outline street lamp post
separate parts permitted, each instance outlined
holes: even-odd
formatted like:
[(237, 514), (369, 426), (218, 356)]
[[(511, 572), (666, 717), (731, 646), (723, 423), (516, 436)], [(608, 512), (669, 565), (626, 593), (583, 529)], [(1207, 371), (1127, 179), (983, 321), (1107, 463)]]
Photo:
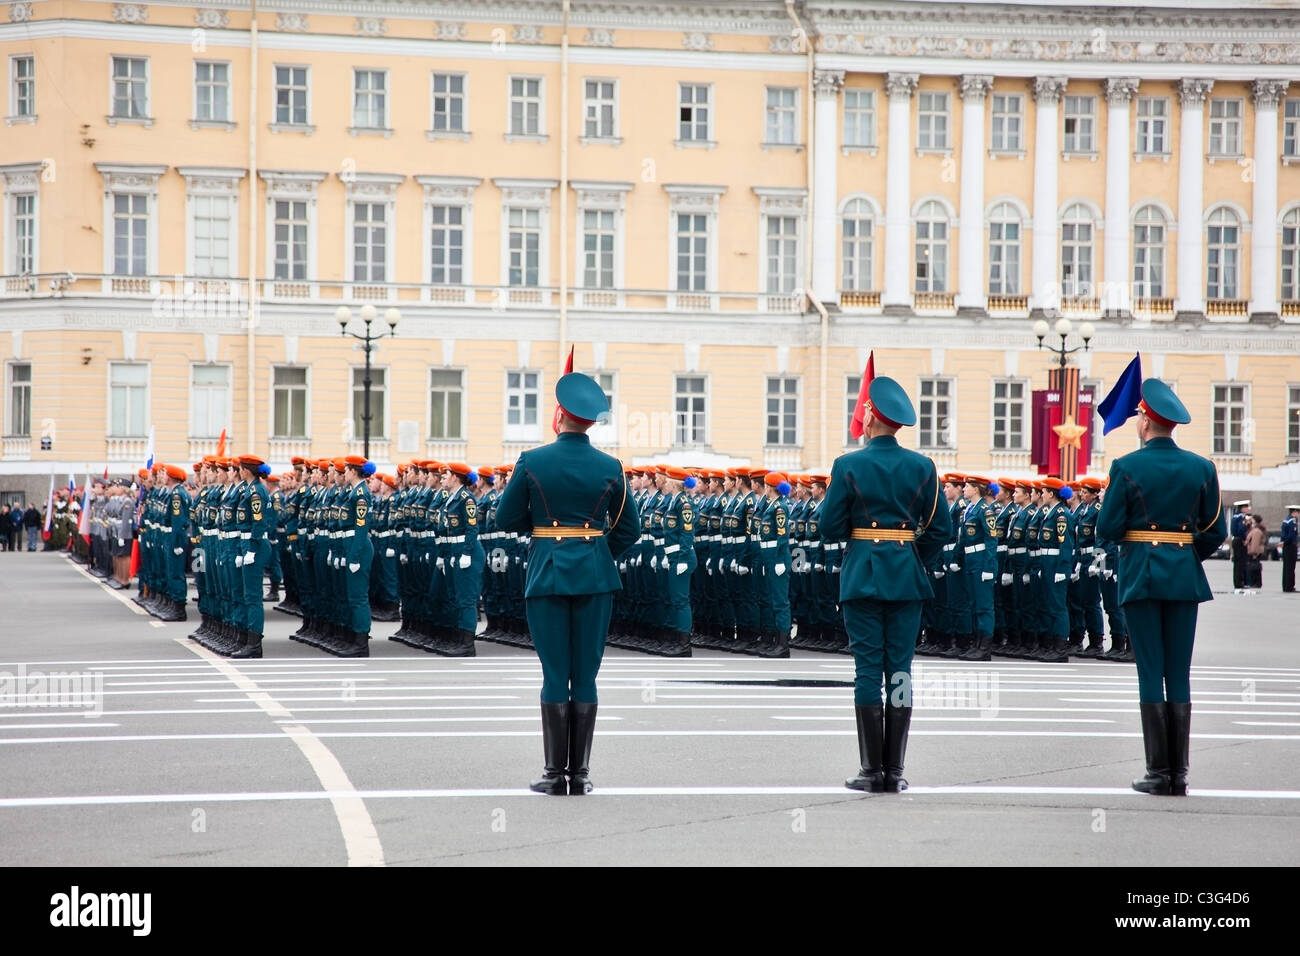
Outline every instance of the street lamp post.
[(352, 319), (352, 310), (346, 306), (340, 306), (335, 313), (342, 335), (353, 337), (362, 343), (365, 358), (363, 388), (363, 453), (366, 460), (370, 458), (369, 450), (371, 419), (370, 403), (372, 382), (371, 377), (371, 355), (375, 342), (385, 337), (396, 336), (396, 328), (401, 316), (397, 308), (391, 307), (386, 310), (383, 317), (388, 326), (388, 330), (372, 334), (371, 328), (378, 312), (372, 304), (365, 304), (359, 311), (365, 330), (363, 334), (348, 331), (348, 326)]
[[(1060, 393), (1062, 422), (1052, 429), (1060, 438), (1060, 477), (1067, 482), (1077, 479), (1078, 468), (1079, 438), (1087, 427), (1078, 423), (1079, 369), (1067, 364), (1067, 356), (1076, 352), (1088, 350), (1096, 329), (1090, 322), (1083, 322), (1078, 330), (1083, 344), (1067, 348), (1066, 342), (1073, 329), (1071, 321), (1061, 316), (1051, 328), (1045, 320), (1037, 320), (1032, 328), (1040, 349), (1046, 348), (1060, 359), (1058, 366), (1049, 372), (1049, 388)], [(1060, 340), (1057, 347), (1044, 346), (1044, 339), (1053, 329)]]

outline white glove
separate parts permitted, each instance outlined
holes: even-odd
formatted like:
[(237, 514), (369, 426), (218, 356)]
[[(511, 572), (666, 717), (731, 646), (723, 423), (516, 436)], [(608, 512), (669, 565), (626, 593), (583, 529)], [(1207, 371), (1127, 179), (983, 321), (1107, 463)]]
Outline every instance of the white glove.
[(332, 550), (327, 552), (327, 563), (332, 565), (334, 561)]
[(689, 567), (688, 563), (678, 563), (675, 570), (677, 575), (681, 575), (687, 571)]
[(1022, 584), (1028, 585), (1031, 579), (1031, 575), (1027, 573), (1022, 575)]
[(785, 572), (786, 568), (784, 564), (776, 564), (774, 567), (774, 571), (777, 576), (782, 576)]
[(117, 545), (119, 548), (124, 547), (124, 539), (119, 537), (117, 540)]
[(348, 563), (348, 568), (351, 573), (356, 573), (361, 567), (360, 563)]
[(708, 573), (712, 573), (713, 558), (707, 558), (705, 564), (705, 568)]
[(624, 561), (619, 563), (619, 568), (620, 572), (626, 572), (627, 568), (627, 563), (628, 562)]
[(243, 555), (236, 555), (235, 560), (236, 567), (242, 567), (244, 562)]
[(1101, 569), (1098, 568), (1096, 564), (1092, 564), (1088, 566), (1087, 572), (1088, 576), (1093, 577), (1099, 576)]
[(385, 552), (385, 558), (392, 558), (396, 556), (395, 550), (391, 548), (387, 548)]
[(825, 570), (825, 564), (813, 564), (813, 570), (820, 572)]
[(1114, 576), (1114, 571), (1107, 569), (1102, 572), (1104, 579), (1109, 580)]
[(435, 562), (436, 568), (440, 570), (444, 569), (444, 557), (438, 557)]
[(980, 578), (981, 582), (990, 582), (994, 580), (995, 575), (990, 572), (981, 572)]
[(183, 548), (178, 547), (173, 549), (173, 553), (178, 556), (183, 554)]
[(1075, 565), (1074, 569), (1070, 576), (1070, 582), (1079, 582), (1081, 575), (1081, 568), (1079, 565)]
[(731, 559), (729, 566), (729, 570), (734, 573), (738, 573), (738, 563), (735, 559)]
[(937, 570), (933, 573), (936, 580), (941, 579), (945, 576), (946, 572), (942, 570)]
[(1058, 584), (1066, 581), (1066, 575), (1062, 573), (1056, 573), (1053, 578), (1053, 582)]
[(404, 565), (409, 563), (409, 559), (407, 554), (404, 553), (399, 556), (400, 563)]
[(955, 573), (960, 571), (961, 569), (959, 565), (955, 563), (950, 563), (948, 566), (948, 570)]
[(244, 565), (250, 565), (254, 563), (256, 559), (256, 555), (252, 552), (249, 552), (244, 555)]
[(841, 571), (841, 567), (837, 565), (832, 568), (832, 574), (839, 574)]
[(461, 569), (466, 569), (470, 567), (472, 562), (471, 555), (465, 554), (460, 556), (458, 563), (458, 567)]
[(737, 565), (736, 570), (737, 575), (747, 575), (750, 573), (750, 569), (742, 565)]
[(1002, 573), (1000, 582), (1002, 586), (1010, 586), (1013, 582), (1013, 576), (1009, 573)]
[(714, 570), (710, 567), (706, 567), (706, 571), (709, 576), (712, 576)]

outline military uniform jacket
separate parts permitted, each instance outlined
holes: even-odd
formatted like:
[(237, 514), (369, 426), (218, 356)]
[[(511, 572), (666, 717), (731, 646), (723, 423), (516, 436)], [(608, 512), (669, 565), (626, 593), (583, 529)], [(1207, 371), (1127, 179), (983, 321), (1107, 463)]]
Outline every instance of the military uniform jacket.
[(997, 515), (984, 499), (978, 499), (964, 509), (959, 530), (959, 550), (961, 567), (972, 573), (991, 573), (995, 570), (997, 537), (996, 525)]
[(163, 543), (167, 551), (174, 554), (175, 549), (183, 549), (190, 535), (191, 509), (191, 499), (186, 489), (181, 484), (170, 488), (168, 511), (169, 522), (167, 540)]
[[(1119, 586), (1121, 603), (1146, 599), (1203, 602), (1213, 599), (1201, 562), (1216, 551), (1227, 536), (1217, 473), (1211, 461), (1178, 447), (1171, 438), (1160, 437), (1149, 440), (1145, 447), (1112, 462), (1106, 496), (1097, 521), (1098, 538), (1119, 542)], [(1123, 541), (1126, 531), (1192, 534), (1191, 544)]]
[(1000, 508), (997, 512), (997, 517), (995, 522), (998, 541), (997, 546), (997, 569), (999, 574), (1010, 572), (1010, 555), (1011, 525), (1018, 509), (1013, 503), (1008, 503)]
[(462, 487), (447, 496), (444, 500), (441, 512), (441, 520), (443, 528), (442, 555), (447, 562), (466, 554), (473, 556), (482, 553), (479, 544), (479, 504), (467, 487)]
[(760, 502), (755, 517), (758, 528), (758, 543), (762, 562), (769, 567), (781, 565), (784, 573), (789, 570), (791, 562), (789, 536), (791, 502), (787, 496), (778, 496), (772, 499)]
[(934, 597), (924, 565), (940, 552), (951, 531), (950, 515), (940, 496), (940, 486), (933, 461), (901, 446), (893, 436), (885, 435), (872, 439), (864, 448), (837, 458), (832, 469), (831, 482), (821, 508), (820, 534), (823, 541), (832, 542), (851, 538), (852, 529), (883, 529), (914, 540), (850, 539), (840, 577), (840, 601), (865, 598), (886, 601), (915, 601)]
[(1298, 538), (1297, 520), (1295, 517), (1289, 516), (1282, 521), (1280, 531), (1280, 543), (1284, 545), (1288, 543), (1296, 543)]
[(1071, 515), (1064, 505), (1059, 502), (1048, 508), (1041, 508), (1039, 518), (1037, 564), (1046, 582), (1053, 583), (1056, 575), (1070, 575), (1074, 564), (1074, 535)]
[(361, 555), (372, 548), (369, 536), (370, 515), (372, 507), (371, 495), (364, 481), (359, 481), (354, 487), (346, 492), (346, 498), (339, 503), (338, 507), (340, 514), (340, 530), (343, 534), (343, 552), (350, 564), (356, 563)]
[(500, 528), (523, 535), (532, 533), (535, 527), (587, 528), (602, 532), (598, 538), (533, 536), (530, 547), (524, 597), (596, 594), (622, 589), (615, 562), (639, 537), (640, 519), (635, 498), (629, 495), (620, 461), (591, 446), (587, 435), (565, 431), (549, 444), (524, 452), (519, 458), (512, 478), (497, 503), (497, 521)]
[(695, 509), (697, 502), (690, 495), (678, 493), (667, 497), (663, 514), (663, 535), (664, 543), (663, 552), (665, 560), (668, 564), (674, 566), (680, 563), (687, 563), (693, 569), (696, 564), (694, 538), (697, 516)]

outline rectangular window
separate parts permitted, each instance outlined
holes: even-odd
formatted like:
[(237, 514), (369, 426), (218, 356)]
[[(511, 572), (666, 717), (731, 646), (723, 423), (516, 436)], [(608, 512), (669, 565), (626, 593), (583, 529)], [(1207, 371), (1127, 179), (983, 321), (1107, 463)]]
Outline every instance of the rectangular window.
[(875, 90), (847, 89), (844, 92), (844, 113), (843, 146), (875, 147), (876, 141)]
[(1139, 97), (1137, 103), (1137, 119), (1136, 152), (1140, 154), (1163, 154), (1168, 152), (1168, 140), (1167, 136), (1170, 104), (1169, 98)]
[(1293, 385), (1288, 387), (1287, 420), (1287, 458), (1300, 458), (1300, 386)]
[(215, 438), (230, 425), (231, 367), (224, 365), (193, 365), (191, 369), (191, 405), (190, 438)]
[(766, 135), (765, 142), (771, 144), (792, 145), (796, 143), (798, 90), (794, 88), (775, 88), (769, 87), (766, 91)]
[(1236, 455), (1250, 453), (1245, 436), (1245, 424), (1247, 416), (1247, 385), (1214, 385), (1213, 401), (1212, 448), (1215, 455)]
[(706, 382), (704, 376), (676, 376), (675, 381), (675, 444), (679, 446), (689, 446), (702, 445), (707, 441), (706, 432)]
[(683, 141), (706, 142), (711, 141), (711, 121), (712, 117), (711, 100), (712, 86), (705, 84), (689, 84), (681, 83), (679, 87), (679, 103), (678, 140)]
[(433, 205), (431, 209), (431, 262), (430, 283), (436, 285), (458, 285), (464, 282), (464, 228), (465, 210), (462, 206)]
[(583, 289), (611, 289), (615, 287), (615, 213), (611, 210), (583, 210), (583, 267)]
[(387, 127), (387, 70), (354, 69), (354, 80), (353, 127), (365, 129), (382, 129)]
[(920, 382), (920, 395), (918, 406), (919, 443), (921, 448), (934, 449), (947, 449), (952, 447), (951, 418), (952, 380), (944, 378), (923, 378)]
[(30, 363), (11, 363), (6, 366), (7, 378), (8, 405), (5, 426), (5, 435), (13, 437), (31, 437), (31, 427), (32, 367)]
[(616, 130), (617, 112), (616, 83), (612, 80), (589, 80), (584, 80), (584, 136), (590, 138), (614, 138), (618, 135)]
[(997, 380), (993, 386), (993, 450), (998, 451), (1020, 451), (1025, 449), (1025, 385), (1024, 381), (1008, 380)]
[(680, 213), (676, 215), (676, 291), (705, 291), (708, 287), (708, 254), (709, 240), (708, 215)]
[(386, 205), (381, 203), (354, 202), (353, 207), (353, 281), (366, 282), (383, 282), (387, 280), (387, 236)]
[(1300, 301), (1300, 215), (1293, 211), (1284, 219), (1281, 231), (1281, 300), (1288, 302)]
[(846, 412), (844, 442), (845, 447), (863, 444), (864, 438), (854, 438), (852, 434), (852, 421), (861, 388), (862, 378), (858, 375), (846, 376), (845, 396), (846, 400)]
[(141, 363), (109, 363), (110, 385), (110, 425), (109, 436), (114, 437), (145, 437), (148, 432), (148, 365)]
[(947, 222), (937, 219), (926, 218), (917, 220), (915, 227), (916, 234), (915, 255), (915, 292), (947, 292)]
[(202, 122), (228, 122), (230, 118), (230, 84), (228, 63), (197, 61), (195, 65), (195, 120)]
[(537, 371), (507, 371), (506, 396), (506, 428), (524, 429), (536, 427), (539, 421), (540, 393), (540, 375)]
[(994, 94), (992, 98), (991, 119), (991, 138), (990, 149), (995, 152), (1017, 152), (1023, 149), (1022, 131), (1023, 123), (1023, 96), (1018, 94)]
[(923, 91), (918, 94), (918, 149), (946, 150), (950, 148), (949, 137), (949, 94), (937, 92)]
[(432, 369), (430, 373), (430, 440), (464, 440), (462, 414), (464, 397), (463, 370)]
[(988, 222), (989, 244), (989, 295), (1019, 295), (1021, 286), (1020, 273), (1020, 252), (1021, 222), (1005, 219)]
[[(370, 425), (369, 434), (372, 440), (383, 440), (386, 436), (386, 368), (370, 368)], [(365, 433), (365, 369), (353, 367), (352, 372), (352, 423), (354, 440), (361, 440)]]
[(136, 119), (149, 118), (148, 86), (148, 58), (111, 57), (113, 88), (112, 117), (117, 118)]
[(309, 68), (304, 66), (276, 66), (275, 71), (275, 102), (276, 106), (275, 123), (283, 125), (307, 125), (309, 121)]
[(307, 369), (303, 367), (279, 366), (272, 369), (272, 401), (273, 421), (271, 438), (279, 439), (306, 439), (308, 395)]
[(432, 78), (432, 130), (436, 132), (462, 132), (466, 131), (465, 120), (466, 108), (465, 85), (465, 74), (433, 73)]
[(284, 280), (303, 280), (307, 278), (308, 236), (309, 228), (307, 202), (299, 200), (276, 200), (274, 204), (274, 278)]
[(542, 106), (541, 89), (542, 79), (538, 77), (516, 77), (510, 77), (510, 117), (509, 130), (512, 135), (538, 136), (542, 134)]
[(16, 193), (13, 198), (13, 272), (18, 275), (33, 274), (36, 270), (36, 209), (37, 197), (35, 193)]
[(791, 377), (769, 377), (767, 381), (766, 394), (766, 444), (770, 446), (798, 446), (798, 379)]
[(1241, 154), (1241, 136), (1243, 101), (1239, 99), (1210, 99), (1210, 123), (1209, 154), (1216, 156), (1237, 156)]
[(798, 221), (797, 217), (766, 216), (765, 241), (766, 291), (770, 294), (789, 294), (798, 285)]
[(508, 212), (508, 285), (518, 287), (538, 287), (540, 283), (541, 210), (522, 208), (510, 208)]
[(11, 59), (11, 116), (16, 117), (35, 117), (35, 95), (34, 56), (18, 56)]
[(194, 245), (194, 256), (193, 271), (196, 276), (209, 277), (229, 277), (233, 275), (233, 264), (231, 258), (231, 244), (233, 197), (197, 195), (192, 197)]
[(1064, 96), (1064, 133), (1063, 150), (1067, 153), (1091, 153), (1095, 151), (1096, 105), (1096, 96)]
[(140, 194), (114, 194), (113, 199), (114, 256), (114, 276), (143, 276), (148, 274), (148, 196)]
[(1300, 98), (1287, 98), (1284, 103), (1283, 154), (1288, 157), (1295, 158), (1300, 158)]

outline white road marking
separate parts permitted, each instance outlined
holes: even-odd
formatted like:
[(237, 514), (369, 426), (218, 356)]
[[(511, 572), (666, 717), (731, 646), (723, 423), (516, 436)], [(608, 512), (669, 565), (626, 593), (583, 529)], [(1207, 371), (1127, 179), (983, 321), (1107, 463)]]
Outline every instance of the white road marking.
[(95, 729), (120, 727), (118, 723), (100, 723), (97, 719), (88, 718), (79, 722), (73, 723), (9, 724), (0, 724), (0, 730), (23, 730), (32, 729), (45, 730), (57, 728)]

